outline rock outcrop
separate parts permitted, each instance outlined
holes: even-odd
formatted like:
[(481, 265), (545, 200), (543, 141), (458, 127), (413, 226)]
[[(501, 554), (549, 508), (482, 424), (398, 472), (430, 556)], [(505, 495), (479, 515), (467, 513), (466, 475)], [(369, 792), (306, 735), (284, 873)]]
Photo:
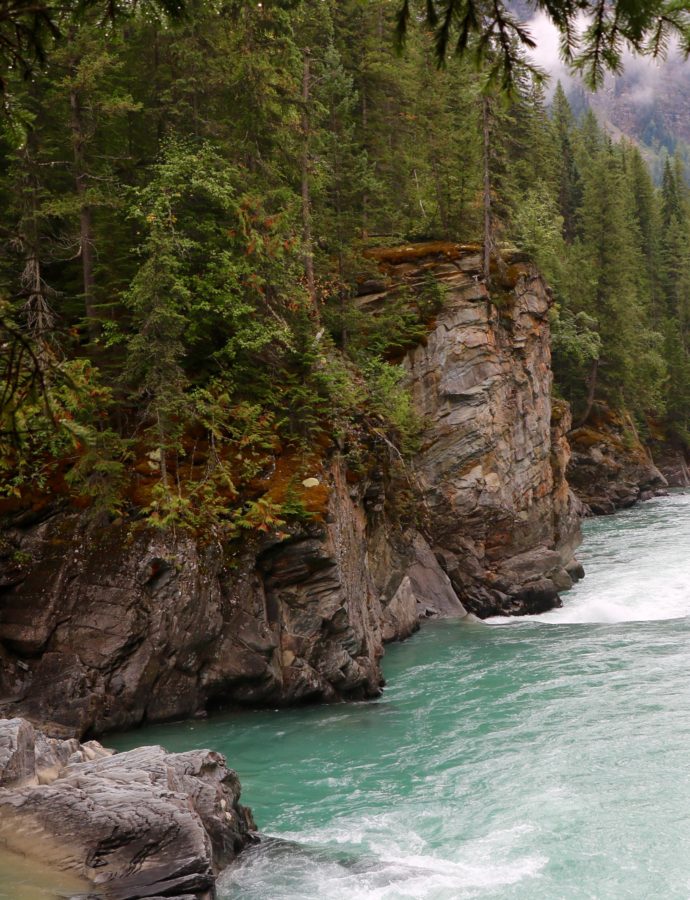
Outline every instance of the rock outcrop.
[(235, 773), (227, 768), (221, 754), (204, 750), (170, 755), (160, 747), (146, 747), (114, 755), (95, 742), (81, 744), (75, 739), (64, 741), (47, 738), (24, 719), (0, 720), (0, 846), (58, 870), (78, 876), (94, 894), (107, 900), (135, 900), (149, 897), (212, 900), (216, 875), (247, 844), (257, 839), (250, 811), (239, 803), (240, 785)]
[(690, 469), (688, 465), (688, 448), (684, 441), (661, 421), (650, 417), (647, 422), (648, 432), (647, 444), (655, 465), (667, 481), (669, 487), (690, 487)]
[(690, 471), (686, 457), (686, 452), (684, 448), (670, 443), (658, 444), (652, 441), (650, 448), (655, 466), (665, 479), (669, 487), (690, 487)]
[(226, 559), (220, 547), (201, 543), (190, 535), (112, 525), (96, 529), (80, 513), (59, 513), (31, 526), (8, 528), (4, 535), (4, 588), (0, 592), (0, 705), (7, 715), (25, 715), (57, 736), (95, 734), (138, 724), (196, 715), (210, 704), (276, 705), (343, 698), (362, 699), (380, 694), (382, 681), (379, 666), (384, 641), (406, 637), (415, 630), (420, 613), (466, 614), (422, 534), (395, 529), (377, 510), (381, 486), (367, 499), (367, 481), (348, 485), (343, 466), (337, 461), (320, 475), (329, 490), (324, 522), (248, 545), (239, 557)]
[(418, 283), (436, 278), (447, 292), (424, 341), (403, 354), (413, 400), (423, 424), (422, 446), (405, 478), (410, 514), (400, 512), (399, 487), (383, 462), (353, 474), (337, 454), (304, 482), (323, 499), (317, 522), (251, 541), (230, 557), (225, 547), (181, 533), (166, 533), (124, 522), (97, 528), (81, 512), (64, 510), (17, 516), (6, 524), (0, 545), (0, 709), (39, 722), (55, 736), (97, 734), (146, 722), (192, 716), (215, 704), (279, 704), (376, 696), (381, 691), (380, 659), (385, 641), (408, 637), (423, 617), (528, 613), (550, 608), (580, 570), (571, 558), (579, 540), (578, 504), (566, 485), (568, 411), (560, 406), (552, 409), (548, 313), (551, 296), (533, 267), (514, 258), (498, 273), (491, 299), (481, 281), (477, 248), (434, 243), (379, 252), (380, 279), (363, 286), (357, 303), (372, 314), (403, 285), (413, 295)]
[(609, 409), (604, 403), (596, 402), (584, 425), (570, 431), (568, 436), (572, 454), (567, 470), (567, 480), (591, 514), (605, 514), (631, 506), (639, 500), (648, 499), (668, 486), (667, 480), (655, 465), (649, 450), (640, 440), (631, 419)]
[(478, 247), (437, 243), (372, 252), (393, 285), (358, 299), (361, 308), (375, 312), (402, 283), (414, 289), (431, 276), (443, 283), (447, 295), (425, 342), (409, 352), (405, 360), (415, 406), (424, 424), (423, 444), (414, 463), (426, 509), (430, 541), (464, 607), (478, 615), (538, 613), (558, 603), (558, 592), (572, 585), (572, 575), (580, 571), (572, 558), (580, 539), (579, 521), (580, 505), (569, 489), (564, 475), (569, 453), (566, 436), (570, 414), (563, 403), (552, 409), (549, 323), (550, 293), (534, 267), (513, 254), (495, 274), (491, 297), (481, 279), (481, 259)]

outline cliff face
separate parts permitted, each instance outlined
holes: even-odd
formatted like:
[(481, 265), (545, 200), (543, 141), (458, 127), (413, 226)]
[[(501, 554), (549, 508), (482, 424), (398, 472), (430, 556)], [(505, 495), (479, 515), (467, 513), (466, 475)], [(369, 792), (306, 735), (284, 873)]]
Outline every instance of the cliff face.
[[(415, 404), (423, 420), (423, 444), (415, 464), (428, 517), (431, 542), (465, 608), (480, 615), (525, 613), (545, 610), (558, 602), (558, 591), (570, 587), (579, 568), (572, 558), (580, 539), (579, 522), (580, 506), (564, 480), (569, 451), (565, 434), (570, 423), (568, 410), (561, 404), (552, 409), (549, 323), (550, 293), (534, 268), (516, 258), (495, 274), (491, 300), (480, 280), (481, 260), (476, 248), (431, 243), (422, 257), (424, 246), (376, 252), (376, 256), (394, 286), (402, 282), (413, 286), (432, 275), (444, 284), (447, 296), (425, 343), (411, 351), (405, 360)], [(380, 293), (361, 298), (359, 305), (375, 307), (387, 301)]]
[(532, 267), (516, 262), (496, 276), (500, 282), (491, 303), (479, 278), (479, 256), (473, 248), (434, 244), (379, 253), (383, 281), (357, 302), (373, 314), (401, 282), (411, 287), (430, 275), (447, 285), (447, 297), (423, 345), (409, 350), (404, 359), (415, 404), (423, 424), (423, 443), (409, 475), (418, 514), (404, 521), (396, 514), (395, 487), (381, 472), (353, 478), (340, 458), (332, 458), (318, 475), (329, 496), (322, 523), (248, 544), (230, 559), (225, 548), (190, 537), (113, 524), (96, 530), (80, 513), (61, 512), (32, 525), (19, 518), (5, 528), (0, 556), (0, 701), (6, 710), (49, 724), (51, 733), (98, 733), (143, 722), (195, 715), (211, 703), (276, 704), (375, 696), (381, 689), (380, 661), (384, 641), (407, 637), (424, 616), (533, 612), (553, 606), (578, 570), (571, 558), (579, 539), (578, 506), (566, 484), (568, 410), (552, 408), (547, 289)]

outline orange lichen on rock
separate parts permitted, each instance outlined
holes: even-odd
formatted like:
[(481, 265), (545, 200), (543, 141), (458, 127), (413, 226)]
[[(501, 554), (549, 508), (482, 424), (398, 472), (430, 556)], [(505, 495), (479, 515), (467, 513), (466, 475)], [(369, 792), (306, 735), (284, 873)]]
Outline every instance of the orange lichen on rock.
[(305, 457), (302, 453), (288, 451), (277, 458), (271, 474), (265, 478), (257, 479), (252, 483), (252, 488), (279, 506), (289, 506), (290, 502), (299, 504), (305, 511), (313, 516), (315, 520), (322, 521), (327, 511), (330, 494), (330, 486), (321, 461), (313, 457)]
[(396, 264), (420, 260), (430, 256), (437, 256), (441, 255), (450, 258), (456, 257), (460, 254), (462, 245), (453, 242), (443, 241), (433, 241), (392, 247), (386, 247), (370, 248), (363, 251), (363, 257), (382, 263)]
[(555, 398), (552, 400), (551, 421), (552, 425), (555, 425), (561, 422), (565, 415), (570, 412), (570, 406), (566, 401), (559, 398)]
[[(515, 288), (520, 279), (530, 274), (530, 265), (526, 262), (514, 262), (501, 270), (497, 265), (496, 270), (500, 276), (501, 283), (505, 286), (511, 288)], [(495, 267), (492, 264), (492, 273)]]

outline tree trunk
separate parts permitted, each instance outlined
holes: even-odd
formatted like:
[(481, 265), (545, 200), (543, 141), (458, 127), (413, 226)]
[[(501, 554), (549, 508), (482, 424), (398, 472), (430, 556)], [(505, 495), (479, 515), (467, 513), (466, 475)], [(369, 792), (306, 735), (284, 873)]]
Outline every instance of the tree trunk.
[(26, 298), (24, 305), (27, 329), (36, 342), (36, 356), (42, 364), (49, 354), (48, 347), (55, 321), (55, 317), (48, 300), (49, 289), (43, 278), (40, 251), (40, 231), (38, 221), (38, 198), (40, 187), (34, 155), (35, 149), (35, 133), (32, 128), (28, 134), (21, 156), (23, 171), (22, 177), (24, 202), (19, 236), (25, 259), (25, 264), (21, 277), (21, 285)]
[[(79, 202), (80, 256), (82, 264), (82, 273), (84, 301), (88, 336), (91, 341), (97, 340), (100, 330), (96, 308), (95, 293), (93, 221), (92, 209), (87, 200), (88, 178), (85, 155), (86, 136), (79, 90), (73, 87), (70, 91), (70, 124), (73, 148), (75, 186)], [(72, 70), (74, 76), (77, 63), (73, 63)]]
[(301, 122), (303, 145), (301, 165), (301, 187), (303, 234), (303, 256), (308, 295), (313, 309), (318, 316), (313, 257), (313, 240), (311, 222), (310, 169), (310, 128), (309, 113), (310, 91), (310, 58), (309, 49), (304, 49), (303, 56), (302, 103)]
[(413, 173), (416, 189), (419, 206), (423, 217), (426, 218), (426, 212), (422, 198), (419, 181), (416, 169), (414, 169)]
[(491, 137), (489, 99), (486, 95), (482, 97), (482, 135), (483, 141), (482, 145), (483, 159), (483, 271), (484, 281), (488, 289), (491, 283), (491, 257), (493, 237), (492, 232), (491, 191), (490, 158), (490, 141)]
[[(361, 95), (362, 99), (362, 133), (366, 150), (368, 134), (368, 109), (366, 92), (363, 88)], [(365, 238), (368, 236), (368, 205), (369, 197), (365, 190), (362, 196), (362, 237)]]
[(435, 188), (439, 213), (439, 217), (443, 233), (446, 240), (450, 240), (450, 225), (447, 212), (447, 208), (444, 196), (439, 173), (437, 156), (435, 151), (431, 155), (432, 172), (434, 179)]
[[(336, 141), (333, 162), (334, 200), (336, 223), (336, 239), (338, 250), (338, 269), (339, 297), (341, 317), (341, 349), (346, 350), (348, 337), (346, 323), (347, 301), (347, 293), (344, 287), (345, 269), (343, 249), (345, 242), (343, 231), (343, 207), (341, 187), (342, 179), (341, 162), (338, 143)], [(338, 125), (332, 110), (331, 119), (331, 130), (334, 135), (338, 135)]]
[(166, 495), (170, 494), (166, 455), (166, 435), (161, 416), (160, 409), (157, 412), (157, 421), (159, 440), (159, 448), (160, 458), (159, 462), (161, 475), (161, 479)]

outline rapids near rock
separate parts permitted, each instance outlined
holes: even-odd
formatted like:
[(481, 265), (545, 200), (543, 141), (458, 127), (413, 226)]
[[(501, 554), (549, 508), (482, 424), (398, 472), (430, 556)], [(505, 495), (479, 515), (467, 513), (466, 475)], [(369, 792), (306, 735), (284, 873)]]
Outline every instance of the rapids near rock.
[(106, 742), (121, 747), (161, 741), (170, 751), (210, 746), (224, 752), (242, 776), (243, 794), (268, 840), (244, 854), (220, 879), (221, 900), (456, 900), (460, 898), (539, 900), (689, 898), (690, 885), (690, 494), (675, 494), (587, 524), (582, 556), (588, 577), (564, 596), (564, 608), (542, 615), (470, 625), (449, 621), (426, 624), (415, 638), (389, 648), (384, 666), (389, 686), (377, 702), (237, 714), (137, 731)]

